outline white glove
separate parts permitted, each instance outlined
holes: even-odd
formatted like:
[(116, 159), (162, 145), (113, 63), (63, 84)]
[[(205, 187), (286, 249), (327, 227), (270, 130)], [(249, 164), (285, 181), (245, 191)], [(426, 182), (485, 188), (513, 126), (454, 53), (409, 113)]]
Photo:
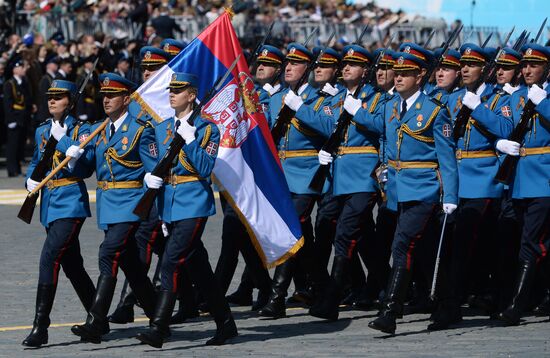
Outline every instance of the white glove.
[(271, 97), (277, 90), (271, 85), (272, 84), (267, 83), (262, 87), (266, 92), (268, 92)]
[(359, 99), (354, 98), (354, 97), (350, 95), (348, 96), (347, 96), (344, 102), (343, 106), (346, 111), (353, 116), (354, 116), (361, 107), (363, 102)]
[(26, 182), (26, 186), (28, 191), (31, 192), (41, 183), (36, 181), (35, 181), (30, 178), (28, 178)]
[(169, 235), (169, 233), (168, 226), (166, 225), (167, 224), (163, 222), (161, 226), (164, 237), (168, 237)]
[(512, 141), (504, 139), (502, 139), (496, 142), (496, 149), (503, 153), (513, 156), (518, 156), (519, 154), (520, 144), (517, 142)]
[(10, 122), (12, 123), (8, 123), (7, 126), (10, 129), (15, 129), (17, 126), (17, 122)]
[(84, 149), (79, 148), (79, 146), (73, 145), (71, 145), (67, 150), (65, 154), (67, 157), (71, 157), (71, 158), (68, 163), (68, 167), (69, 169), (73, 169), (77, 161), (82, 155), (84, 153)]
[(444, 203), (443, 206), (443, 212), (446, 214), (451, 214), (456, 210), (457, 206), (456, 204), (446, 203)]
[(512, 86), (508, 83), (507, 83), (503, 86), (503, 90), (509, 94), (510, 95), (514, 94), (513, 93), (519, 89), (519, 86)]
[(539, 85), (533, 84), (528, 90), (528, 99), (532, 101), (535, 105), (538, 105), (541, 101), (547, 97), (547, 92), (543, 89), (538, 86)]
[(196, 127), (192, 126), (186, 121), (184, 120), (179, 127), (178, 126), (177, 132), (185, 141), (188, 144), (192, 143), (195, 139), (195, 137)]
[(285, 95), (284, 102), (289, 108), (296, 112), (297, 112), (299, 108), (303, 105), (303, 101), (301, 97), (295, 94), (293, 90), (289, 90), (287, 94)]
[(380, 175), (381, 181), (382, 183), (386, 183), (388, 180), (388, 170), (387, 168), (385, 169), (381, 172), (381, 177)]
[(481, 104), (481, 101), (480, 96), (468, 91), (467, 91), (463, 98), (462, 102), (464, 105), (472, 110), (476, 110), (477, 106)]
[(323, 150), (320, 150), (318, 154), (318, 158), (321, 165), (327, 165), (333, 162), (333, 158), (331, 154)]
[(67, 131), (67, 127), (65, 123), (61, 126), (58, 121), (52, 121), (52, 124), (50, 132), (53, 137), (58, 141), (64, 136), (65, 136)]
[(323, 86), (322, 90), (323, 92), (332, 95), (330, 96), (334, 96), (338, 93), (338, 89), (330, 84), (331, 83), (327, 83)]
[(147, 173), (146, 173), (144, 177), (144, 181), (148, 188), (154, 189), (158, 189), (162, 186), (163, 182), (163, 179), (157, 176), (153, 175), (149, 172)]

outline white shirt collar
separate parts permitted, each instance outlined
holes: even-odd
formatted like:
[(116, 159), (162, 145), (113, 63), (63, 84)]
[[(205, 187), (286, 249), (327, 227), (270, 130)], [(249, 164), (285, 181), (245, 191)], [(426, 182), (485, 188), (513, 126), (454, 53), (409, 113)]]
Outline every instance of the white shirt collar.
[(58, 71), (65, 79), (67, 76), (67, 74), (61, 69), (59, 69)]
[(388, 94), (393, 95), (394, 93), (395, 87), (390, 88), (387, 92)]
[(177, 120), (180, 120), (180, 123), (183, 123), (183, 121), (187, 121), (190, 117), (191, 116), (193, 111), (190, 111), (189, 113), (180, 118), (178, 118), (174, 117), (174, 125)]
[(15, 75), (13, 76), (19, 86), (22, 82), (22, 78), (21, 78), (18, 76)]
[(543, 89), (545, 89), (546, 91), (546, 89), (550, 83), (547, 81), (545, 81), (543, 85)]
[(488, 86), (484, 83), (482, 83), (478, 89), (476, 93), (476, 95), (481, 96), (481, 95), (485, 90), (487, 87)]
[[(114, 122), (111, 122), (114, 124), (115, 128), (115, 133), (122, 124), (128, 115), (128, 114), (127, 110), (125, 113)], [(109, 126), (110, 128), (110, 125)]]
[[(407, 111), (412, 108), (413, 104), (415, 103), (419, 96), (420, 96), (421, 92), (419, 89), (418, 91), (406, 100), (405, 101), (407, 104)], [(403, 107), (403, 99), (400, 95), (401, 101), (401, 111)]]

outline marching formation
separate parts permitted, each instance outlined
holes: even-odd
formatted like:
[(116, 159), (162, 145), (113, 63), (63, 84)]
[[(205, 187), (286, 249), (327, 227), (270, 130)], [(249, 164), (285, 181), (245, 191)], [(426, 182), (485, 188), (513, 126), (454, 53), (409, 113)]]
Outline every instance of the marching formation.
[[(40, 260), (34, 329), (22, 343), (35, 348), (48, 343), (48, 331), (60, 266), (70, 280), (86, 312), (86, 322), (70, 329), (85, 342), (100, 343), (112, 325), (134, 321), (134, 305), (138, 304), (149, 319), (149, 329), (135, 338), (159, 349), (170, 336), (170, 325), (184, 322), (208, 310), (218, 327), (207, 345), (220, 345), (239, 334), (228, 303), (248, 305), (262, 317), (285, 318), (288, 301), (308, 306), (312, 316), (331, 321), (337, 320), (341, 303), (357, 309), (380, 309), (369, 327), (393, 335), (398, 319), (409, 313), (431, 313), (428, 330), (442, 330), (462, 321), (464, 303), (507, 325), (519, 325), (523, 312), (534, 309), (539, 315), (550, 315), (550, 272), (546, 256), (550, 245), (550, 47), (540, 45), (523, 32), (514, 44), (497, 49), (471, 43), (455, 44), (462, 28), (456, 28), (439, 48), (407, 42), (392, 50), (389, 45), (372, 52), (361, 46), (361, 37), (339, 52), (327, 45), (310, 49), (306, 43), (292, 43), (283, 51), (262, 41), (250, 60), (256, 83), (255, 106), (265, 114), (303, 234), (303, 248), (277, 266), (271, 279), (236, 209), (222, 197), (223, 219), (222, 250), (214, 271), (201, 237), (209, 216), (216, 214), (211, 176), (221, 142), (219, 125), (210, 122), (201, 110), (210, 97), (198, 99), (199, 78), (196, 73), (175, 72), (166, 84), (174, 116), (157, 121), (131, 96), (138, 85), (120, 75), (105, 72), (99, 76), (99, 89), (106, 118), (94, 124), (69, 115), (90, 78), (79, 85), (65, 80), (54, 80), (46, 93), (50, 117), (36, 129), (36, 146), (25, 184), (31, 199), (41, 189), (40, 218), (47, 234)], [(84, 268), (78, 236), (84, 220), (91, 215), (85, 182), (95, 172), (97, 181), (97, 222), (105, 236), (98, 252), (100, 275), (95, 285)], [(148, 46), (141, 49), (141, 69), (146, 83), (186, 46), (172, 39), (161, 49)], [(241, 252), (247, 264), (237, 292), (226, 296)], [(120, 266), (127, 281), (116, 309), (109, 315)], [(152, 281), (147, 277), (153, 253), (159, 255), (159, 266)], [(217, 83), (223, 84), (236, 62)], [(291, 280), (296, 290), (287, 300)], [(254, 287), (258, 289), (257, 301), (251, 300)], [(327, 268), (333, 252), (331, 271)], [(48, 176), (47, 186), (39, 185)], [(177, 300), (179, 309), (172, 315)]]

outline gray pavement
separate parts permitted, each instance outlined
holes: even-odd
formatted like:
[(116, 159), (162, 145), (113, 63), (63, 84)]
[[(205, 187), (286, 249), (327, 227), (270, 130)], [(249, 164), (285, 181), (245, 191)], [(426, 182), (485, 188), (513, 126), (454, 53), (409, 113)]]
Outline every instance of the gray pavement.
[[(113, 330), (100, 345), (81, 343), (70, 331), (70, 325), (85, 320), (85, 314), (69, 282), (61, 272), (56, 299), (51, 317), (53, 326), (49, 329), (49, 344), (41, 349), (26, 349), (19, 345), (31, 329), (38, 272), (38, 260), (45, 233), (39, 222), (37, 208), (31, 225), (25, 224), (16, 218), (19, 205), (0, 205), (0, 345), (0, 357), (110, 357), (175, 356), (192, 357), (251, 356), (334, 357), (349, 356), (432, 357), (439, 356), (466, 357), (550, 357), (550, 323), (547, 318), (527, 317), (520, 327), (500, 327), (482, 316), (469, 316), (455, 328), (440, 332), (427, 333), (428, 315), (409, 315), (398, 321), (397, 335), (388, 336), (369, 329), (366, 324), (375, 316), (375, 311), (343, 310), (340, 321), (329, 323), (310, 317), (304, 308), (290, 308), (286, 319), (274, 320), (262, 319), (246, 308), (234, 307), (234, 312), (240, 335), (224, 347), (205, 347), (204, 342), (214, 334), (215, 325), (209, 316), (203, 316), (172, 328), (172, 339), (160, 351), (141, 344), (133, 337), (147, 326), (147, 322), (139, 308), (137, 322), (127, 326), (112, 325)], [(85, 223), (80, 238), (86, 268), (95, 281), (98, 274), (97, 253), (102, 237), (93, 217)], [(221, 246), (221, 213), (209, 219), (203, 238), (214, 268)], [(6, 178), (5, 170), (0, 170), (0, 190), (21, 189), (23, 178)], [(235, 289), (243, 269), (241, 259), (230, 292)], [(123, 277), (121, 273), (114, 301), (117, 301)]]

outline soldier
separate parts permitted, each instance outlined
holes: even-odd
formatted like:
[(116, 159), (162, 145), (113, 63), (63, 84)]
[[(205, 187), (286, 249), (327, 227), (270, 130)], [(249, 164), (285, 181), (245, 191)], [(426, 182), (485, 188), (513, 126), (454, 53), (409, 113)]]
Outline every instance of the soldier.
[(148, 331), (137, 335), (139, 341), (160, 349), (165, 339), (170, 336), (169, 326), (171, 313), (175, 303), (181, 269), (185, 266), (189, 267), (188, 271), (205, 296), (209, 308), (217, 327), (215, 336), (207, 341), (206, 345), (223, 345), (227, 339), (237, 336), (237, 329), (228, 305), (212, 271), (206, 250), (200, 239), (208, 217), (215, 214), (215, 205), (210, 178), (216, 158), (220, 135), (217, 126), (198, 117), (192, 125), (188, 121), (192, 114), (197, 93), (198, 79), (196, 75), (184, 73), (174, 73), (170, 82), (170, 106), (175, 109), (175, 117), (169, 118), (155, 127), (156, 139), (162, 156), (168, 150), (175, 132), (183, 138), (185, 142), (168, 177), (164, 179), (151, 175), (152, 188), (160, 188), (159, 209), (163, 221), (169, 225), (171, 236), (166, 245), (162, 260), (161, 288), (159, 292), (155, 312), (151, 318)]
[[(156, 204), (152, 209), (148, 219), (140, 223), (135, 235), (140, 260), (145, 267), (149, 269), (153, 253), (161, 254), (164, 249), (164, 239), (162, 229), (162, 223), (159, 219)], [(169, 62), (170, 55), (164, 51), (157, 48), (145, 46), (140, 50), (141, 66), (144, 81), (146, 81), (163, 66)], [(123, 288), (117, 308), (108, 318), (110, 323), (121, 324), (130, 323), (134, 321), (134, 312), (133, 308), (136, 302), (136, 298), (132, 291), (128, 286), (128, 280), (125, 280)], [(139, 103), (132, 99), (128, 108), (128, 113), (141, 121), (153, 123), (153, 118), (143, 109)], [(199, 315), (195, 308), (192, 316)], [(158, 275), (155, 275), (154, 280), (158, 280)], [(153, 283), (157, 286), (157, 281)]]
[[(455, 90), (459, 84), (460, 78), (460, 53), (457, 51), (449, 48), (446, 54), (445, 54), (440, 66), (435, 71), (436, 85), (428, 95), (444, 103), (447, 101), (447, 96)], [(434, 52), (434, 56), (438, 58), (442, 56), (442, 49), (436, 49)]]
[(187, 43), (173, 39), (169, 38), (163, 40), (160, 44), (160, 48), (170, 55), (172, 59), (173, 58), (179, 54), (187, 45)]
[[(80, 252), (79, 233), (86, 217), (91, 217), (87, 190), (83, 179), (92, 173), (86, 168), (78, 164), (72, 171), (65, 169), (54, 176), (42, 190), (41, 206), (41, 222), (46, 230), (46, 237), (40, 258), (39, 275), (34, 322), (32, 331), (22, 344), (31, 347), (38, 347), (48, 342), (48, 329), (50, 322), (49, 316), (52, 308), (58, 280), (60, 265), (74, 288), (86, 311), (90, 309), (95, 291), (94, 285), (83, 265), (83, 259)], [(27, 190), (32, 191), (39, 183), (30, 178), (40, 159), (48, 139), (51, 135), (59, 142), (65, 137), (80, 142), (87, 138), (89, 132), (87, 128), (82, 128), (75, 118), (69, 115), (65, 119), (65, 111), (78, 90), (74, 83), (56, 79), (45, 94), (48, 98), (49, 110), (52, 119), (40, 124), (36, 131), (34, 155), (28, 169), (26, 184)], [(67, 146), (59, 143), (52, 162), (52, 170), (62, 160)], [(68, 150), (66, 156), (72, 154)]]
[[(108, 129), (104, 128), (100, 134), (89, 143), (81, 160), (86, 166), (95, 167), (98, 184), (97, 197), (98, 224), (105, 232), (105, 237), (99, 249), (99, 263), (100, 275), (98, 280), (96, 293), (85, 324), (72, 326), (71, 331), (85, 341), (100, 344), (102, 335), (109, 332), (107, 313), (113, 297), (119, 265), (124, 272), (142, 308), (149, 317), (153, 314), (155, 297), (153, 285), (147, 276), (146, 266), (140, 261), (137, 249), (135, 235), (139, 225), (139, 218), (132, 212), (145, 191), (143, 184), (149, 185), (150, 172), (156, 164), (158, 151), (154, 138), (154, 131), (150, 123), (141, 121), (128, 112), (131, 91), (135, 88), (135, 84), (115, 74), (108, 73), (100, 76), (101, 92), (104, 96), (104, 109), (109, 119)], [(96, 124), (91, 127), (91, 132), (100, 125)]]
[[(331, 154), (322, 150), (319, 153), (319, 162), (324, 165), (334, 162), (332, 168), (332, 193), (335, 197), (341, 210), (337, 220), (334, 242), (335, 253), (331, 275), (327, 287), (308, 312), (312, 315), (321, 318), (333, 320), (338, 319), (338, 307), (347, 278), (350, 273), (353, 255), (361, 240), (374, 240), (374, 223), (372, 211), (377, 201), (377, 185), (375, 181), (370, 175), (374, 170), (378, 160), (378, 138), (371, 136), (365, 128), (352, 120), (344, 135), (344, 139), (339, 147), (337, 157), (333, 159)], [(343, 88), (333, 99), (334, 121), (344, 110), (343, 105), (346, 99), (356, 92), (358, 87), (364, 82), (363, 78), (367, 76), (369, 67), (373, 60), (372, 55), (365, 49), (358, 45), (350, 45), (343, 49), (342, 68)], [(361, 89), (356, 103), (361, 107), (373, 110), (377, 106), (382, 94), (366, 83)], [(362, 272), (360, 263), (357, 268)], [(364, 261), (365, 253), (361, 252)], [(327, 136), (331, 132), (325, 132)], [(368, 268), (369, 262), (365, 262)]]
[[(86, 121), (89, 123), (94, 123), (101, 118), (103, 111), (100, 96), (97, 96), (97, 88), (99, 88), (99, 83), (97, 69), (91, 75), (90, 79), (86, 86), (77, 106), (77, 112), (79, 120)], [(93, 69), (93, 65), (96, 58), (95, 54), (82, 59), (83, 65), (79, 74), (79, 82), (83, 81), (86, 77)]]
[[(313, 228), (311, 222), (311, 213), (320, 193), (309, 188), (309, 182), (318, 166), (317, 155), (318, 149), (322, 146), (324, 139), (319, 133), (300, 123), (297, 116), (285, 130), (287, 131), (276, 144), (281, 162), (296, 211), (302, 225), (302, 232), (304, 236), (304, 245), (297, 255), (287, 260), (276, 268), (273, 279), (270, 302), (258, 313), (262, 316), (277, 318), (286, 317), (285, 297), (292, 278), (301, 259), (311, 263), (312, 258)], [(285, 82), (290, 86), (274, 94), (270, 99), (269, 110), (266, 114), (271, 127), (275, 125), (280, 110), (285, 103), (291, 109), (297, 109), (305, 102), (316, 96), (316, 90), (307, 83), (293, 90), (307, 70), (309, 64), (313, 59), (313, 54), (303, 45), (296, 43), (290, 43), (287, 48), (286, 64), (284, 75)], [(299, 266), (311, 270), (312, 265), (307, 263)]]
[[(482, 248), (488, 246), (482, 243), (490, 243), (490, 246), (496, 245), (495, 229), (501, 205), (500, 200), (503, 194), (503, 185), (494, 179), (499, 167), (499, 163), (495, 148), (495, 139), (509, 136), (512, 121), (508, 95), (500, 89), (482, 83), (477, 89), (475, 85), (481, 81), (482, 69), (490, 59), (490, 54), (479, 46), (469, 43), (462, 45), (460, 61), (462, 77), (465, 87), (449, 95), (449, 103), (452, 119), (456, 118), (463, 105), (473, 110), (464, 135), (458, 140), (456, 156), (458, 164), (459, 184), (459, 202), (451, 254), (449, 284), (450, 292), (442, 292), (440, 306), (433, 318), (434, 322), (427, 327), (431, 330), (443, 329), (462, 320), (460, 306), (468, 287), (467, 274), (472, 268), (473, 255)], [(495, 261), (487, 264), (494, 276)], [(488, 253), (484, 256), (486, 261), (494, 255)], [(484, 126), (486, 122), (495, 123), (492, 127)], [(489, 301), (489, 307), (494, 304)], [(494, 127), (500, 128), (495, 132)]]
[(499, 56), (496, 60), (496, 78), (497, 86), (505, 91), (510, 95), (514, 93), (518, 88), (519, 81), (521, 74), (520, 62), (522, 57), (521, 53), (511, 48), (505, 47)]
[(519, 122), (525, 105), (529, 101), (534, 104), (536, 113), (530, 120), (530, 130), (526, 135), (522, 143), (503, 140), (498, 141), (497, 148), (506, 154), (519, 157), (512, 186), (512, 196), (517, 215), (522, 227), (519, 262), (513, 297), (508, 307), (498, 315), (499, 319), (507, 325), (518, 325), (523, 311), (526, 307), (536, 268), (548, 251), (550, 244), (550, 187), (548, 186), (550, 169), (548, 158), (550, 154), (550, 124), (548, 120), (550, 116), (550, 94), (548, 90), (548, 75), (550, 63), (550, 48), (531, 43), (522, 47), (522, 75), (527, 85), (513, 93), (510, 103), (515, 126)]
[[(226, 297), (229, 303), (246, 306), (252, 305), (252, 310), (258, 310), (267, 304), (270, 292), (271, 280), (267, 271), (264, 267), (258, 264), (258, 257), (255, 251), (250, 251), (250, 241), (246, 229), (232, 208), (222, 195), (220, 199), (224, 213), (224, 218), (222, 230), (222, 247), (215, 272), (223, 290), (227, 291), (237, 265), (239, 248), (244, 248), (253, 259), (252, 269), (246, 266), (243, 272), (240, 283), (236, 291)], [(265, 44), (260, 50), (256, 61), (257, 65), (255, 78), (256, 82), (255, 86), (264, 112), (269, 110), (269, 100), (272, 95), (281, 89), (280, 78), (284, 56), (278, 48)], [(259, 291), (257, 301), (253, 304), (252, 295), (254, 286), (263, 288)]]
[(9, 177), (19, 176), (21, 173), (21, 168), (20, 164), (23, 159), (26, 140), (26, 132), (31, 123), (31, 114), (33, 111), (33, 107), (29, 85), (25, 77), (28, 64), (20, 58), (15, 58), (10, 65), (13, 73), (13, 77), (6, 81), (3, 86), (4, 99), (3, 103), (5, 120), (7, 128), (6, 159), (7, 172)]
[[(436, 215), (441, 208), (448, 214), (452, 213), (456, 207), (458, 182), (456, 164), (454, 157), (454, 145), (451, 139), (451, 124), (448, 111), (445, 106), (429, 97), (420, 91), (420, 85), (428, 65), (425, 60), (429, 58), (429, 52), (416, 45), (410, 48), (408, 53), (396, 53), (396, 62), (394, 66), (396, 96), (386, 105), (383, 112), (373, 113), (361, 108), (361, 104), (349, 96), (344, 104), (344, 108), (353, 115), (356, 121), (370, 130), (381, 134), (385, 129), (388, 145), (386, 149), (389, 166), (395, 168), (395, 175), (389, 176), (388, 183), (395, 182), (399, 214), (398, 222), (392, 247), (393, 264), (384, 302), (380, 315), (377, 319), (369, 323), (370, 328), (393, 334), (396, 328), (396, 319), (402, 314), (403, 304), (409, 283), (416, 253), (414, 248), (426, 241), (423, 249), (435, 255), (435, 248), (430, 245), (436, 221)], [(429, 260), (429, 255), (424, 255), (425, 260)]]
[(49, 118), (50, 114), (48, 108), (48, 99), (46, 93), (50, 87), (51, 83), (56, 76), (59, 66), (57, 57), (52, 54), (47, 57), (45, 61), (45, 65), (46, 73), (42, 77), (39, 82), (38, 87), (38, 110), (36, 116), (36, 118), (39, 123), (44, 121)]

